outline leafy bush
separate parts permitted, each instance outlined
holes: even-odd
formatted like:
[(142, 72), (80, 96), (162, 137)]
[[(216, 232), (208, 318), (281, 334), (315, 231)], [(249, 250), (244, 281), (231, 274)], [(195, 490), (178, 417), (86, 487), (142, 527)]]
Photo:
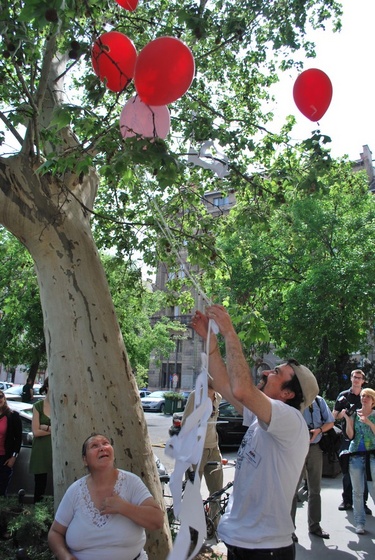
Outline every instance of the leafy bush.
[(174, 400), (174, 401), (183, 400), (183, 395), (180, 394), (180, 393), (169, 391), (171, 392), (166, 392), (164, 395), (165, 399)]
[[(48, 531), (53, 520), (54, 516), (53, 498), (45, 498), (44, 501), (34, 505), (23, 505), (19, 503), (17, 498), (0, 498), (0, 556), (1, 560), (14, 560), (17, 558), (29, 558), (33, 560), (53, 560), (54, 556), (49, 549), (47, 541)], [(24, 552), (22, 555), (22, 548)]]

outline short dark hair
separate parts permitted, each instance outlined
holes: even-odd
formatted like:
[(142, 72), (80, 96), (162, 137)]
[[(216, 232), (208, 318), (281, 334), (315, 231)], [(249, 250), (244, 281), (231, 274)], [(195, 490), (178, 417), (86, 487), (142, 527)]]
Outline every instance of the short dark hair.
[(366, 382), (366, 376), (364, 372), (360, 369), (353, 369), (355, 370), (351, 371), (350, 377), (352, 378), (354, 374), (358, 374), (362, 375), (364, 382)]
[[(292, 378), (288, 381), (284, 382), (281, 389), (288, 389), (294, 393), (294, 397), (284, 402), (289, 405), (298, 410), (300, 410), (300, 406), (304, 399), (302, 389), (297, 375), (294, 372)], [(289, 366), (291, 362), (295, 365), (299, 365), (297, 361), (293, 359), (291, 359), (286, 362)]]
[(48, 393), (49, 387), (49, 382), (48, 377), (46, 377), (43, 384), (40, 388), (39, 392), (41, 395), (46, 394)]

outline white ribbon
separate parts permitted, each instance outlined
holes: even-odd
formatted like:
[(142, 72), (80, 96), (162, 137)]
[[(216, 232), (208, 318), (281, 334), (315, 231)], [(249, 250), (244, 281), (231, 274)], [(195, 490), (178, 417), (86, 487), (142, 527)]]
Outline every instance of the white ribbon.
[[(174, 516), (182, 523), (175, 539), (173, 547), (166, 560), (191, 560), (198, 554), (206, 537), (206, 525), (202, 499), (200, 492), (200, 482), (199, 471), (205, 440), (208, 421), (212, 413), (212, 402), (208, 395), (208, 363), (210, 331), (218, 332), (217, 325), (210, 320), (208, 329), (207, 348), (207, 354), (201, 353), (202, 369), (196, 380), (194, 399), (194, 410), (186, 419), (178, 435), (172, 436), (166, 443), (165, 453), (175, 460), (175, 467), (171, 475), (169, 483), (173, 499)], [(182, 497), (182, 485), (185, 473), (192, 465), (196, 465), (194, 481), (187, 481), (184, 492)], [(191, 545), (191, 528), (196, 531), (197, 539), (193, 550), (189, 553)]]
[(198, 166), (213, 171), (220, 178), (226, 177), (229, 173), (229, 165), (227, 156), (217, 148), (213, 141), (209, 140), (202, 144), (198, 153), (190, 148), (188, 159), (188, 164), (193, 167)]

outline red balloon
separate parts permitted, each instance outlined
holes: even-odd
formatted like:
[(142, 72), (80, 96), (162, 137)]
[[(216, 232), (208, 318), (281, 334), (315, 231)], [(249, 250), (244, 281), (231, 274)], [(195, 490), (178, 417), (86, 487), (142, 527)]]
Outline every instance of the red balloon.
[(95, 73), (106, 86), (110, 90), (114, 92), (120, 92), (126, 88), (133, 78), (137, 54), (134, 44), (128, 37), (121, 33), (116, 31), (111, 31), (100, 36), (95, 42), (92, 49), (92, 65)]
[(138, 0), (116, 0), (117, 3), (123, 8), (131, 12), (135, 10), (138, 4)]
[(142, 49), (137, 58), (135, 70), (134, 81), (136, 90), (142, 101), (147, 104), (156, 106), (169, 104), (181, 97), (189, 88), (194, 76), (195, 67), (194, 58), (191, 51), (183, 42), (176, 38), (170, 37), (160, 37), (150, 42)]
[(331, 102), (333, 90), (330, 78), (321, 70), (314, 68), (305, 71), (300, 74), (294, 83), (293, 92), (294, 100), (299, 110), (308, 118), (312, 121), (318, 121), (326, 112)]

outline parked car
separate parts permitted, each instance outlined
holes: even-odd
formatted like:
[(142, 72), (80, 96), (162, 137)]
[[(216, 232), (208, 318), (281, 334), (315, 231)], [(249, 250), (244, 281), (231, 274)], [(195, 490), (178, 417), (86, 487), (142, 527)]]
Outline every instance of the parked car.
[[(247, 429), (247, 427), (242, 425), (243, 419), (242, 415), (237, 412), (233, 405), (223, 399), (219, 406), (219, 413), (216, 427), (219, 441), (219, 445), (221, 448), (230, 447), (239, 447), (241, 443), (243, 436)], [(177, 435), (181, 429), (182, 413), (174, 413), (172, 419), (172, 424), (169, 430), (169, 436)]]
[(13, 384), (9, 382), (4, 381), (0, 381), (0, 390), (5, 391), (13, 386)]
[(221, 448), (228, 447), (234, 447), (238, 448), (241, 444), (243, 437), (248, 427), (243, 425), (243, 416), (236, 410), (232, 404), (224, 400), (219, 404), (219, 413), (216, 427), (219, 440), (219, 445)]
[(151, 391), (145, 389), (141, 389), (140, 391), (139, 389), (139, 394), (140, 398), (146, 397), (147, 396), (151, 394)]
[(168, 391), (155, 391), (146, 396), (141, 399), (141, 403), (144, 411), (156, 411), (163, 412), (165, 407), (165, 393)]
[(185, 408), (188, 398), (192, 391), (181, 391), (180, 393), (183, 397), (183, 408)]
[[(14, 401), (8, 401), (8, 405), (12, 410), (16, 410), (20, 415), (22, 423), (22, 442), (21, 449), (14, 466), (13, 473), (7, 492), (10, 495), (17, 495), (20, 489), (25, 490), (25, 501), (31, 501), (34, 491), (34, 475), (29, 473), (29, 464), (33, 437), (31, 425), (32, 421), (32, 411), (33, 405), (30, 403), (25, 403)], [(166, 468), (154, 452), (155, 462), (160, 476), (168, 474)], [(53, 481), (50, 475), (47, 482), (46, 495), (53, 495)]]
[[(5, 394), (8, 401), (10, 400), (15, 401), (21, 401), (21, 400), (23, 385), (15, 385), (5, 390), (4, 393)], [(40, 384), (36, 384), (33, 386), (33, 390), (34, 396), (31, 402), (35, 402), (37, 400), (41, 400), (39, 399), (44, 398), (44, 395), (40, 395), (39, 392), (42, 385)]]

